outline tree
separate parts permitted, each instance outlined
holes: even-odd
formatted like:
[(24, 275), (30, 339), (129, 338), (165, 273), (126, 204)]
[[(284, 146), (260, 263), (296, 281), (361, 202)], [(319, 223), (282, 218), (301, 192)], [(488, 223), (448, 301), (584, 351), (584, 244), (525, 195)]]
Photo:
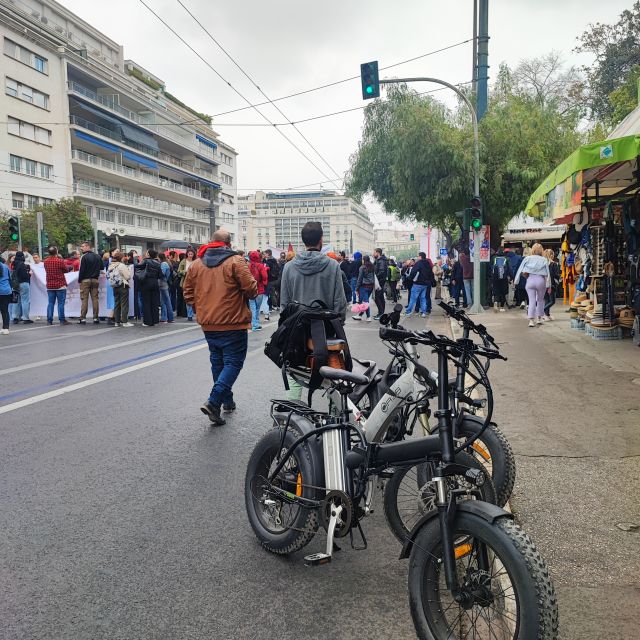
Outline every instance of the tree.
[(454, 212), (462, 208), (471, 195), (473, 187), (471, 138), (469, 132), (454, 125), (455, 116), (440, 103), (429, 97), (421, 97), (405, 86), (389, 88), (387, 101), (377, 100), (366, 107), (362, 139), (357, 150), (350, 158), (350, 169), (347, 176), (347, 194), (357, 199), (368, 193), (373, 194), (387, 212), (394, 213), (401, 219), (411, 218), (446, 231), (455, 219)]
[(615, 24), (607, 25), (600, 23), (590, 24), (588, 29), (578, 38), (579, 44), (575, 51), (591, 53), (595, 57), (593, 65), (582, 67), (588, 79), (588, 104), (592, 115), (611, 126), (617, 124), (637, 103), (637, 85), (633, 86), (634, 69), (640, 64), (640, 1), (635, 1), (632, 9), (623, 11)]
[(81, 201), (73, 198), (63, 198), (58, 201), (45, 205), (41, 205), (32, 210), (24, 211), (21, 215), (21, 231), (23, 247), (33, 248), (38, 246), (37, 223), (37, 212), (42, 212), (44, 229), (47, 234), (49, 244), (57, 246), (64, 251), (68, 245), (75, 245), (93, 237), (93, 226), (84, 206)]

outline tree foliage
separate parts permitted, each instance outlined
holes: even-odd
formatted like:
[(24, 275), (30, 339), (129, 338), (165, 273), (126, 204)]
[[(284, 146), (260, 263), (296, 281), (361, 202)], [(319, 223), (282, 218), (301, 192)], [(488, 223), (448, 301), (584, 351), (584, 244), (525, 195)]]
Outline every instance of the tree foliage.
[[(388, 212), (445, 230), (455, 221), (455, 212), (467, 207), (473, 192), (472, 153), (472, 127), (464, 105), (452, 113), (435, 100), (418, 96), (413, 90), (403, 87), (390, 90), (387, 101), (377, 101), (366, 107), (362, 140), (352, 158), (347, 180), (348, 195), (359, 198), (366, 193), (373, 195)], [(499, 233), (510, 219), (523, 209), (530, 195), (551, 170), (582, 142), (576, 128), (580, 115), (561, 89), (569, 81), (579, 83), (579, 76), (573, 71), (565, 72), (554, 53), (541, 59), (521, 63), (514, 71), (503, 64), (490, 97), (489, 108), (480, 124), (480, 181), (485, 217), (493, 229), (493, 238), (497, 240)]]
[(609, 25), (598, 23), (589, 25), (588, 29), (578, 38), (579, 44), (575, 51), (591, 53), (594, 57), (594, 64), (582, 68), (588, 80), (588, 103), (592, 116), (601, 120), (611, 126), (616, 124), (637, 105), (637, 68), (640, 63), (640, 1), (636, 0), (630, 10), (623, 11), (616, 23)]
[[(79, 200), (72, 198), (63, 198), (50, 204), (39, 206), (35, 209), (23, 211), (20, 216), (20, 223), (23, 248), (33, 249), (38, 246), (37, 223), (37, 212), (43, 212), (43, 226), (48, 236), (49, 245), (56, 245), (64, 251), (68, 245), (76, 245), (93, 237), (93, 226), (84, 206)], [(9, 247), (6, 224), (0, 228), (0, 245)]]

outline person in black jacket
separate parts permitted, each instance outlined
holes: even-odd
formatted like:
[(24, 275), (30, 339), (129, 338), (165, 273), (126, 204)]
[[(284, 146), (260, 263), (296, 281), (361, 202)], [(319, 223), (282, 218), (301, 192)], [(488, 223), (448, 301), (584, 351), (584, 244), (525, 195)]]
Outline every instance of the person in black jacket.
[(375, 290), (374, 299), (379, 313), (374, 317), (374, 320), (379, 320), (380, 316), (385, 313), (385, 298), (384, 294), (385, 286), (388, 275), (388, 260), (381, 248), (376, 248), (374, 251), (374, 256), (375, 260), (374, 264), (374, 268), (379, 287)]
[(139, 264), (135, 265), (134, 277), (137, 281), (139, 289), (141, 293), (143, 310), (143, 327), (152, 326), (159, 324), (160, 318), (159, 312), (160, 302), (159, 278), (161, 277), (161, 267), (158, 259), (158, 252), (153, 249), (149, 249), (146, 253), (144, 258)]
[(467, 308), (467, 302), (463, 279), (463, 268), (460, 262), (457, 259), (452, 263), (451, 274), (452, 295), (456, 307), (460, 307), (460, 295), (462, 294), (464, 308)]
[(12, 283), (13, 287), (19, 294), (19, 299), (17, 303), (11, 305), (11, 309), (13, 317), (13, 323), (17, 324), (21, 321), (26, 324), (30, 324), (34, 322), (29, 318), (30, 306), (30, 284), (31, 274), (30, 265), (26, 263), (24, 252), (18, 251), (15, 255), (13, 266)]
[(103, 268), (103, 263), (101, 259), (92, 249), (90, 242), (83, 242), (81, 246), (82, 256), (80, 260), (80, 265), (78, 279), (80, 289), (81, 305), (81, 311), (79, 324), (86, 324), (86, 317), (88, 310), (88, 303), (89, 297), (91, 295), (93, 319), (94, 324), (99, 324), (99, 278), (100, 272)]
[(427, 260), (425, 252), (419, 252), (419, 258), (415, 263), (406, 279), (412, 283), (410, 300), (405, 314), (406, 318), (412, 315), (413, 309), (420, 305), (420, 309), (421, 317), (426, 318), (431, 312), (431, 289), (435, 281), (431, 262)]

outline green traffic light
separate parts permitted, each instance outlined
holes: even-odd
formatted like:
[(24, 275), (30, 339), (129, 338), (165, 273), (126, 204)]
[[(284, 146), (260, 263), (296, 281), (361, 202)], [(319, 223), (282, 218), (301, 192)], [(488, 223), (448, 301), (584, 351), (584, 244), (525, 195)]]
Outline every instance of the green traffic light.
[(366, 88), (366, 93), (370, 95), (373, 94), (374, 91), (373, 86), (369, 85)]
[(476, 230), (478, 230), (482, 227), (482, 223), (481, 219), (477, 218), (474, 218), (471, 223), (472, 228)]
[(12, 233), (10, 236), (10, 240), (15, 242), (16, 241), (18, 240), (18, 234), (16, 233)]

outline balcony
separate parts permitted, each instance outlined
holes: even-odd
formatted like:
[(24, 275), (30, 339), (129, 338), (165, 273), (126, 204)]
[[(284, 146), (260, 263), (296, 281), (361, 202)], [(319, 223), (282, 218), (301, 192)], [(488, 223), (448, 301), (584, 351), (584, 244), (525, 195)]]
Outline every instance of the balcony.
[(90, 89), (74, 81), (68, 81), (68, 87), (69, 91), (80, 95), (109, 109), (135, 123), (184, 147), (209, 159), (217, 164), (220, 164), (219, 154), (213, 149), (199, 142), (195, 138), (195, 133), (189, 131), (190, 137), (188, 138), (175, 132), (170, 125), (155, 124), (147, 122), (136, 113), (129, 110), (121, 106), (108, 96), (99, 95)]
[(99, 168), (122, 175), (134, 180), (139, 180), (158, 187), (171, 190), (175, 192), (203, 200), (207, 200), (200, 191), (184, 185), (178, 184), (155, 175), (138, 170), (129, 167), (77, 149), (72, 149), (72, 159), (81, 163)]
[(184, 161), (176, 157), (166, 153), (138, 143), (128, 140), (124, 141), (119, 133), (96, 124), (80, 116), (70, 115), (70, 124), (87, 130), (115, 141), (119, 144), (138, 150), (159, 160), (189, 172), (193, 173), (217, 184), (218, 176), (212, 171)]
[(101, 200), (151, 212), (174, 216), (183, 219), (202, 221), (209, 221), (209, 215), (205, 210), (184, 206), (142, 195), (118, 191), (103, 187), (86, 186), (75, 182), (73, 190), (76, 195), (92, 199)]

